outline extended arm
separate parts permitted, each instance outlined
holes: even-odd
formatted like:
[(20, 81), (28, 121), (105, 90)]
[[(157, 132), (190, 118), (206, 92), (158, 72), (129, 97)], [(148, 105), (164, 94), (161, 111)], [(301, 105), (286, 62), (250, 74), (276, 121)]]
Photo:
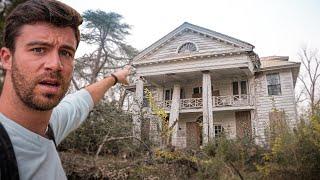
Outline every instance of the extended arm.
[[(105, 93), (109, 88), (113, 86), (116, 80), (113, 76), (109, 76), (97, 82), (90, 85), (85, 88), (90, 94), (93, 100), (94, 104), (97, 104), (103, 97)], [(130, 72), (130, 66), (126, 66), (125, 68), (117, 71), (113, 74), (117, 77), (119, 83), (126, 84), (128, 84), (127, 79), (127, 77)]]

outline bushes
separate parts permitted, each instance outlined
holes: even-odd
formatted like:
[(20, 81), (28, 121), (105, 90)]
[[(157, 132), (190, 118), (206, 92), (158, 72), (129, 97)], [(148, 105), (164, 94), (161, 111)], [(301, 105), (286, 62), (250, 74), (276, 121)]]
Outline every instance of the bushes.
[(320, 119), (319, 115), (314, 115), (311, 119), (309, 124), (301, 122), (296, 129), (292, 130), (287, 129), (276, 135), (274, 139), (270, 144), (270, 148), (269, 152), (264, 154), (263, 161), (262, 165), (257, 165), (258, 169), (265, 177), (274, 178), (284, 178), (307, 179), (315, 179), (320, 176)]
[[(105, 136), (112, 137), (124, 137), (132, 135), (132, 120), (130, 115), (116, 108), (113, 104), (101, 103), (96, 106), (87, 119), (79, 128), (68, 136), (59, 146), (59, 150), (73, 150), (88, 154), (95, 154), (97, 151)], [(126, 139), (128, 140), (114, 141), (106, 142), (101, 151), (101, 154), (106, 153), (111, 153), (116, 154), (121, 151), (125, 151), (129, 148), (134, 148), (132, 145), (132, 139)]]
[(261, 155), (264, 151), (263, 148), (256, 145), (255, 144), (252, 139), (248, 138), (238, 139), (232, 140), (222, 136), (209, 143), (208, 145), (204, 147), (204, 151), (208, 157), (206, 160), (201, 161), (200, 170), (198, 174), (199, 177), (205, 179), (249, 179), (253, 177), (256, 178), (261, 177), (257, 172), (255, 165), (261, 162)]

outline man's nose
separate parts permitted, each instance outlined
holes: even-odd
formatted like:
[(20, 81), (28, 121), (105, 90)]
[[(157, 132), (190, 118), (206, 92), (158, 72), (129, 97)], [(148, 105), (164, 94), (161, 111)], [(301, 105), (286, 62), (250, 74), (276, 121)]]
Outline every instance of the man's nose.
[(63, 67), (60, 57), (58, 52), (52, 52), (46, 57), (45, 64), (45, 69), (48, 70), (57, 71), (61, 71)]

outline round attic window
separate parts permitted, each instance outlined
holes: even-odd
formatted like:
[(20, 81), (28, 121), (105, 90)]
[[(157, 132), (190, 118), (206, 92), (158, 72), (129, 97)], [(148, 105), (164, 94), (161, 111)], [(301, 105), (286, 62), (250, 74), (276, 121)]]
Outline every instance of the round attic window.
[(183, 44), (179, 47), (178, 52), (179, 53), (193, 52), (197, 50), (196, 45), (194, 43), (188, 42)]

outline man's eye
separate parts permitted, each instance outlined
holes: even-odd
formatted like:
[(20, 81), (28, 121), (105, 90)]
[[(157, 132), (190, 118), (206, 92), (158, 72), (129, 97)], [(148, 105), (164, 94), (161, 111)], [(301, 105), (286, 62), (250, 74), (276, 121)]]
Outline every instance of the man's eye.
[(45, 52), (45, 49), (43, 48), (33, 48), (32, 50), (34, 53), (41, 54)]
[(65, 50), (61, 50), (63, 51), (60, 51), (60, 55), (67, 57), (69, 57), (73, 58), (73, 54)]

